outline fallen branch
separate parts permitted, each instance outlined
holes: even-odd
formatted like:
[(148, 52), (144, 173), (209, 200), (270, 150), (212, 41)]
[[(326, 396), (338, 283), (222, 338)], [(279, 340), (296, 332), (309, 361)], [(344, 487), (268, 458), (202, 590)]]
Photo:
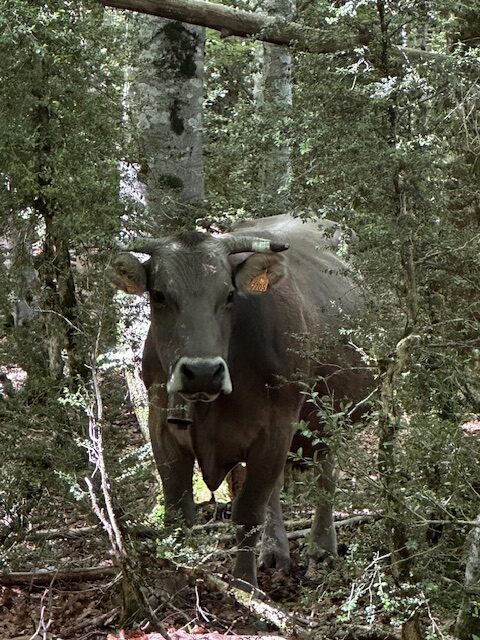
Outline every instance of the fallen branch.
[[(294, 637), (300, 640), (327, 640), (326, 636), (320, 631), (318, 622), (301, 619), (293, 615), (271, 600), (262, 592), (245, 583), (247, 591), (234, 585), (235, 579), (229, 582), (215, 575), (204, 573), (203, 579), (223, 593), (232, 597), (241, 605), (260, 617), (267, 620), (288, 637)], [(400, 635), (395, 631), (385, 629), (378, 625), (366, 626), (349, 625), (349, 632), (359, 640), (400, 640)]]
[[(101, 524), (89, 526), (65, 529), (61, 528), (55, 529), (42, 529), (27, 531), (25, 538), (32, 541), (39, 540), (72, 539), (78, 539), (88, 537), (97, 533), (102, 530)], [(143, 525), (135, 525), (131, 526), (124, 526), (124, 530), (131, 535), (141, 538), (156, 538), (161, 537), (162, 531), (160, 528)], [(232, 521), (220, 521), (194, 525), (191, 530), (196, 531), (201, 531), (205, 530), (212, 531), (231, 528), (233, 525)], [(300, 526), (307, 525), (310, 521), (307, 520), (298, 522), (290, 521), (291, 526), (295, 525)]]
[(96, 616), (92, 618), (87, 618), (79, 622), (73, 626), (63, 629), (62, 633), (66, 636), (67, 635), (71, 635), (76, 632), (80, 631), (85, 628), (92, 627), (96, 628), (100, 626), (104, 626), (110, 623), (117, 615), (119, 611), (119, 607), (115, 607), (115, 608), (105, 613)]
[[(67, 539), (76, 539), (88, 537), (97, 533), (102, 530), (101, 525), (95, 525), (82, 527), (66, 529), (46, 529), (32, 530), (27, 533), (25, 537), (29, 540), (44, 540)], [(130, 534), (143, 538), (158, 538), (162, 533), (160, 529), (143, 525), (137, 525), (124, 528)]]
[[(363, 515), (355, 516), (342, 520), (338, 520), (333, 523), (336, 529), (355, 525), (359, 525), (375, 521), (381, 517), (379, 514)], [(299, 530), (287, 531), (287, 539), (290, 540), (300, 539), (309, 535), (311, 531), (311, 521), (305, 520), (307, 521), (299, 521), (300, 524), (305, 523), (309, 526)], [(224, 542), (231, 540), (234, 536), (234, 531), (230, 535), (228, 534), (221, 535), (218, 539), (219, 541)]]
[(48, 529), (32, 530), (27, 532), (25, 536), (26, 540), (44, 540), (67, 539), (77, 539), (87, 537), (96, 533), (102, 528), (98, 525), (90, 526), (66, 529)]
[(56, 581), (72, 581), (99, 580), (113, 575), (117, 575), (120, 571), (115, 567), (110, 565), (102, 567), (89, 567), (62, 571), (56, 570), (49, 571), (45, 570), (41, 570), (28, 572), (12, 572), (0, 574), (0, 585), (28, 585), (32, 584), (49, 585)]
[[(342, 520), (335, 521), (334, 524), (335, 528), (341, 528), (368, 523), (377, 520), (381, 517), (379, 514), (367, 514), (363, 515), (355, 516)], [(292, 540), (298, 539), (306, 536), (310, 534), (311, 528), (309, 528), (287, 532), (287, 539)]]
[[(60, 529), (31, 530), (26, 535), (26, 539), (34, 541), (35, 540), (76, 539), (88, 537), (97, 533), (102, 529), (100, 525), (82, 527), (65, 529)], [(285, 526), (287, 530), (294, 529), (286, 535), (290, 539), (294, 539), (305, 536), (310, 530), (311, 522), (311, 518), (296, 520), (289, 520), (285, 521)], [(162, 536), (162, 530), (158, 528), (145, 525), (134, 525), (132, 526), (125, 526), (125, 530), (131, 535), (141, 538), (150, 538), (154, 539)], [(336, 527), (343, 527), (370, 522), (380, 518), (380, 514), (363, 514), (334, 522)], [(225, 521), (211, 522), (203, 524), (197, 524), (192, 527), (192, 531), (215, 531), (232, 528), (236, 525), (230, 520)], [(295, 527), (301, 527), (300, 531), (293, 528)]]
[[(246, 590), (235, 585), (234, 580), (228, 582), (216, 575), (202, 571), (194, 570), (202, 574), (202, 579), (207, 582), (221, 592), (234, 598), (235, 601), (258, 616), (267, 620), (283, 633), (301, 640), (312, 640), (313, 637), (312, 632), (314, 625), (305, 625), (278, 604), (274, 603), (261, 591), (252, 587), (247, 583), (245, 583)], [(322, 636), (315, 635), (315, 640), (322, 640)]]
[[(192, 530), (197, 531), (207, 530), (212, 531), (226, 529), (233, 527), (236, 524), (231, 520), (224, 520), (222, 521), (208, 522), (204, 524), (199, 524), (193, 525)], [(303, 527), (311, 525), (312, 518), (303, 518), (305, 519), (293, 520), (287, 520), (284, 522), (286, 529), (291, 529), (298, 526)]]

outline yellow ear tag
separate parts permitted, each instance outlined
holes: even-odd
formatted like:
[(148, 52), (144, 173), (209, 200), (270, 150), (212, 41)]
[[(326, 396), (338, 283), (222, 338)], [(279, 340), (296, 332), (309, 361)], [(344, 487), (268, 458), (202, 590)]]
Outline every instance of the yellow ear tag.
[(249, 286), (249, 290), (257, 292), (263, 292), (267, 291), (269, 283), (269, 278), (266, 271), (256, 276), (250, 281)]

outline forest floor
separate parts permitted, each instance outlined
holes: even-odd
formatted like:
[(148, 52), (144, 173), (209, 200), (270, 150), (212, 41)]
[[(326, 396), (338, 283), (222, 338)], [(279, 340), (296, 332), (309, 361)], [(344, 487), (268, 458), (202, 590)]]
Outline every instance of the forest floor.
[[(268, 611), (253, 606), (255, 598), (241, 600), (230, 590), (217, 584), (226, 585), (232, 562), (232, 528), (222, 517), (223, 509), (206, 502), (199, 508), (199, 523), (194, 532), (181, 539), (175, 533), (156, 542), (148, 537), (136, 544), (138, 568), (151, 605), (164, 627), (170, 629), (173, 640), (195, 637), (221, 640), (223, 634), (291, 638), (295, 637), (348, 640), (386, 640), (399, 638), (399, 623), (376, 598), (383, 581), (379, 560), (385, 552), (371, 541), (378, 538), (378, 521), (357, 523), (339, 530), (339, 559), (334, 566), (324, 566), (313, 579), (306, 579), (305, 536), (293, 534), (290, 543), (292, 570), (289, 575), (273, 570), (259, 571), (259, 588), (265, 595)], [(3, 550), (2, 560), (11, 572), (23, 572), (0, 585), (0, 639), (5, 640), (73, 640), (160, 639), (147, 621), (120, 620), (122, 604), (117, 573), (114, 569), (107, 536), (98, 523), (85, 497), (75, 500), (71, 494), (53, 495), (47, 491), (42, 494), (23, 531), (13, 537)], [(149, 525), (158, 517), (158, 485), (150, 456), (137, 456), (145, 446), (134, 415), (125, 406), (106, 428), (104, 437), (108, 442), (108, 459), (124, 460), (126, 467), (116, 480), (120, 488), (118, 497), (125, 521), (139, 521), (139, 514), (150, 514)], [(302, 477), (286, 491), (285, 516), (293, 529), (303, 529), (312, 512), (304, 497), (298, 500), (298, 485), (308, 485)], [(340, 477), (340, 492), (344, 497), (337, 520), (364, 513), (360, 491), (350, 491), (357, 481), (353, 473), (343, 472)], [(359, 548), (372, 550), (373, 562), (366, 568), (354, 559)], [(376, 446), (373, 436), (363, 433), (361, 447), (367, 457), (372, 456)], [(205, 500), (208, 495), (199, 478), (196, 483), (197, 495)], [(290, 626), (277, 622), (283, 615), (290, 618)], [(137, 468), (129, 474), (129, 461), (134, 459)], [(90, 575), (74, 573), (87, 568), (91, 571)], [(219, 576), (219, 583), (209, 580), (209, 576)], [(213, 522), (215, 510), (220, 522)]]

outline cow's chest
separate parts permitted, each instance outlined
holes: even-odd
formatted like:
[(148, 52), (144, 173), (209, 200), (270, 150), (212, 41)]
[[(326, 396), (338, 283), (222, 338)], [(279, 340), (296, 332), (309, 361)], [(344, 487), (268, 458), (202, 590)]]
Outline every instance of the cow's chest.
[[(267, 465), (273, 456), (286, 457), (292, 431), (292, 425), (298, 416), (296, 404), (290, 394), (284, 393), (280, 402), (259, 403), (255, 406), (251, 403), (243, 403), (240, 407), (229, 401), (224, 408), (220, 403), (216, 406), (200, 408), (191, 428), (192, 446), (206, 483), (210, 490), (215, 491), (228, 473), (238, 462), (248, 462), (253, 451), (257, 459), (264, 458)], [(288, 401), (288, 407), (284, 405)]]
[(255, 444), (261, 425), (256, 424), (257, 430), (253, 424), (240, 425), (238, 421), (225, 419), (219, 421), (210, 419), (196, 422), (191, 426), (191, 432), (193, 448), (205, 481), (211, 491), (215, 491), (221, 483), (229, 471), (236, 463), (246, 461), (250, 450)]

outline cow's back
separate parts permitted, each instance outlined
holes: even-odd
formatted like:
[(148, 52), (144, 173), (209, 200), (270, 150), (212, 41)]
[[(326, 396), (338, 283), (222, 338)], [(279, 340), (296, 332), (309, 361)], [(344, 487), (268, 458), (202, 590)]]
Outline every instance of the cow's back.
[[(284, 256), (289, 274), (284, 285), (278, 285), (278, 292), (272, 294), (272, 298), (279, 296), (282, 301), (271, 313), (265, 310), (266, 317), (281, 325), (280, 331), (291, 331), (285, 342), (289, 352), (302, 351), (314, 354), (309, 364), (303, 368), (306, 383), (316, 381), (316, 389), (321, 395), (331, 395), (336, 408), (344, 398), (356, 403), (364, 398), (372, 384), (371, 375), (364, 367), (358, 354), (338, 330), (355, 322), (362, 311), (364, 304), (357, 284), (349, 267), (336, 253), (338, 235), (336, 223), (326, 220), (306, 222), (286, 214), (256, 220), (239, 222), (234, 228), (236, 233), (273, 239), (290, 244)], [(317, 423), (316, 411), (311, 412), (312, 404), (304, 405), (301, 417)], [(293, 313), (296, 320), (288, 329), (281, 314)], [(296, 365), (285, 352), (284, 356), (289, 363), (282, 373), (288, 375), (285, 370)], [(297, 373), (291, 370), (291, 380)], [(244, 318), (251, 315), (246, 311)], [(269, 341), (265, 337), (264, 345)]]
[[(347, 265), (336, 253), (338, 233), (338, 226), (333, 222), (321, 219), (317, 222), (304, 221), (286, 214), (255, 220), (238, 222), (233, 228), (234, 233), (272, 239), (289, 244), (289, 249), (284, 255), (289, 275), (289, 281), (284, 288), (294, 296), (293, 288), (301, 297), (300, 305), (308, 318), (310, 333), (322, 332), (328, 327), (337, 327), (345, 322), (345, 318), (355, 311), (361, 304), (360, 295)], [(283, 294), (280, 286), (278, 294)]]

